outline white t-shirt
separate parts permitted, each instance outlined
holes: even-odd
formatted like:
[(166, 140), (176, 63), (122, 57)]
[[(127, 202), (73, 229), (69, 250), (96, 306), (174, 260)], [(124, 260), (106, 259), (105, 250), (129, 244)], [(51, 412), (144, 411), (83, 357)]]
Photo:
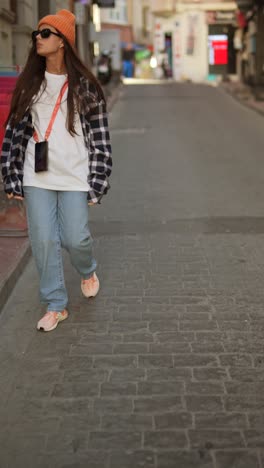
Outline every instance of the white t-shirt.
[[(85, 146), (79, 113), (76, 113), (75, 122), (75, 128), (77, 135), (71, 136), (66, 127), (67, 109), (67, 100), (68, 88), (65, 92), (48, 140), (48, 171), (36, 173), (34, 169), (35, 165), (35, 141), (32, 136), (28, 142), (25, 156), (23, 186), (33, 186), (52, 190), (75, 191), (89, 191), (88, 176), (89, 171), (88, 160), (88, 151)], [(68, 76), (52, 74), (46, 71), (45, 76), (47, 83), (46, 89), (40, 96), (32, 106), (31, 110), (33, 125), (39, 137), (39, 141), (43, 141), (46, 133), (54, 107), (60, 91)]]

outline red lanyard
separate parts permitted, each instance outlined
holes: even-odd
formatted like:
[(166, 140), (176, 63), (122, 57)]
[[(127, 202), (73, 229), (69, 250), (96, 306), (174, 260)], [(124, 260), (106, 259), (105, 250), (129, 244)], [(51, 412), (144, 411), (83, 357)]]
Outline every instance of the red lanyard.
[[(45, 141), (47, 141), (49, 137), (57, 114), (62, 100), (62, 98), (68, 86), (68, 79), (64, 84), (61, 89), (54, 108), (48, 127), (45, 134)], [(33, 135), (34, 140), (37, 142), (39, 142), (39, 138), (37, 132), (35, 131)]]

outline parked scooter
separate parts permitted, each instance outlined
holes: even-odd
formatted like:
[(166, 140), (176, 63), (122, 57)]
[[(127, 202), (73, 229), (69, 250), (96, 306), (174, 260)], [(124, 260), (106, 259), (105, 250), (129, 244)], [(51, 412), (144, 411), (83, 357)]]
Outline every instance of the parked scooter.
[(97, 65), (97, 77), (101, 84), (103, 85), (108, 84), (112, 77), (112, 63), (111, 52), (106, 50), (101, 53), (101, 54), (98, 60)]

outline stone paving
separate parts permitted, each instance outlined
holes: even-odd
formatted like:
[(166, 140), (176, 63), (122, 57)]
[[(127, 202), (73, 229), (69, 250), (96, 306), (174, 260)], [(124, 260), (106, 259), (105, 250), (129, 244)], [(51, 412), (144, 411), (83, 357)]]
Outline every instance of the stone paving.
[[(91, 209), (91, 223), (102, 288), (96, 299), (88, 301), (80, 295), (79, 279), (65, 255), (65, 273), (70, 299), (70, 318), (50, 334), (41, 334), (34, 329), (41, 312), (38, 303), (38, 282), (34, 263), (30, 261), (0, 317), (0, 422), (0, 468), (63, 468), (264, 468), (264, 353), (263, 274), (264, 268), (263, 169), (263, 118), (245, 109), (216, 89), (186, 85), (126, 87), (111, 115), (115, 167), (112, 180), (112, 191), (102, 206)], [(233, 144), (228, 154), (227, 147), (231, 136), (225, 112), (233, 119)], [(249, 160), (248, 147), (254, 148)]]

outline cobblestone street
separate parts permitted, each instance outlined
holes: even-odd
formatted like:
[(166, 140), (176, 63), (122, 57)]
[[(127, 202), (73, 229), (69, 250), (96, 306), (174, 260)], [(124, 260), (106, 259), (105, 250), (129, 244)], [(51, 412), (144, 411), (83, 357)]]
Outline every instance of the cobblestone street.
[(70, 318), (49, 334), (36, 332), (36, 324), (43, 311), (39, 308), (37, 272), (31, 259), (0, 316), (0, 422), (0, 468), (264, 468), (264, 157), (263, 116), (243, 107), (220, 89), (202, 85), (180, 84), (124, 86), (110, 116), (114, 163), (111, 190), (101, 205), (90, 209), (91, 225), (99, 267), (97, 272), (101, 282), (101, 290), (96, 299), (88, 301), (81, 296), (79, 278), (65, 255), (65, 272), (70, 301)]

